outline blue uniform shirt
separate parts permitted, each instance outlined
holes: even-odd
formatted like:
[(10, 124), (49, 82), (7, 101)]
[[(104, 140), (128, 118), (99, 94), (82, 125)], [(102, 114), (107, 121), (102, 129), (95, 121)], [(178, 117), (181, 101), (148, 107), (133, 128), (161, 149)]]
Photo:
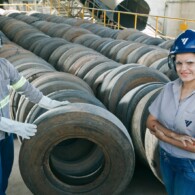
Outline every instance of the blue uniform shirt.
[[(150, 114), (154, 116), (160, 123), (169, 129), (175, 131), (176, 133), (185, 134), (190, 136), (195, 137), (195, 91), (187, 97), (184, 99), (180, 101), (180, 96), (182, 84), (182, 80), (178, 79), (177, 80), (167, 83), (164, 87), (161, 92), (150, 106), (149, 109)], [(167, 143), (160, 141), (160, 146), (169, 153), (176, 157), (182, 158), (186, 158), (195, 159), (195, 153), (190, 152), (186, 151)]]

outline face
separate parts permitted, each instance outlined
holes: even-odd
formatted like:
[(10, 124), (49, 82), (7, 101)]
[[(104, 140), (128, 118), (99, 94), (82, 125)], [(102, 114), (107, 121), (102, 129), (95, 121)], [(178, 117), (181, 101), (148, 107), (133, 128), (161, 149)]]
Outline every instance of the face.
[(183, 82), (189, 82), (194, 81), (195, 83), (195, 54), (193, 53), (181, 53), (183, 54), (178, 54), (177, 53), (175, 62), (176, 66), (176, 70), (178, 75)]

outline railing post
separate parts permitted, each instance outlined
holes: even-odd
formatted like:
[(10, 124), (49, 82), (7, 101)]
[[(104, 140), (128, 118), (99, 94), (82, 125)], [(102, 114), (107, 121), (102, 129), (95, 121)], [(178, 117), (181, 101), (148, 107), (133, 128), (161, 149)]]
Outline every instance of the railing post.
[(94, 21), (94, 8), (92, 8), (92, 24)]
[(84, 5), (82, 8), (82, 19), (84, 19)]
[(68, 2), (68, 18), (71, 14), (70, 13), (70, 0)]
[(138, 16), (139, 15), (135, 14), (134, 27), (134, 29), (137, 29), (137, 18)]
[(61, 5), (60, 4), (60, 0), (58, 0), (58, 15), (60, 15), (60, 9)]
[(120, 12), (118, 10), (118, 30), (120, 27)]
[(106, 26), (106, 11), (104, 11), (104, 26)]
[(52, 12), (52, 0), (50, 0), (50, 16)]
[(25, 4), (26, 6), (26, 10), (28, 13), (29, 9), (29, 8), (27, 4)]
[(157, 37), (158, 31), (158, 19), (159, 17), (157, 15), (156, 20), (156, 24), (155, 33), (155, 37)]

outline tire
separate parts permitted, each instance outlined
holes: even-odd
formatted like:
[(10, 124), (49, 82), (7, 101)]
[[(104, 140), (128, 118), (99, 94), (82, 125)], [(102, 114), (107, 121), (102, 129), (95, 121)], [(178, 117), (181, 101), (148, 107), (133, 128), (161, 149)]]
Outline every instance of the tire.
[(166, 82), (170, 81), (167, 76), (154, 69), (153, 69), (146, 67), (137, 67), (139, 68), (134, 68), (121, 73), (112, 79), (108, 86), (108, 88), (110, 88), (111, 89), (108, 97), (108, 109), (113, 113), (115, 113), (116, 108), (118, 104), (121, 99), (127, 92), (141, 84), (143, 84), (149, 82)]
[[(83, 195), (99, 194), (104, 195), (113, 194), (113, 195), (122, 193), (129, 183), (133, 175), (135, 163), (134, 152), (132, 143), (127, 131), (121, 122), (113, 114), (102, 108), (93, 105), (85, 104), (74, 104), (51, 110), (40, 116), (35, 122), (38, 127), (37, 135), (29, 140), (22, 143), (19, 156), (19, 165), (21, 174), (24, 181), (33, 194), (38, 195), (43, 194), (60, 195), (85, 194)], [(75, 185), (77, 181), (72, 180), (70, 184), (67, 180), (60, 179), (60, 176), (54, 173), (50, 163), (50, 154), (54, 146), (65, 140), (73, 138), (80, 138), (89, 140), (98, 146), (102, 151), (104, 155), (104, 163), (102, 169), (98, 170), (99, 172), (98, 176), (91, 181), (83, 185)]]
[(138, 65), (134, 64), (128, 64), (121, 66), (117, 67), (109, 72), (104, 79), (100, 88), (98, 97), (107, 107), (108, 103), (108, 98), (111, 88), (108, 88), (108, 86), (112, 79), (120, 73), (132, 68), (136, 67)]
[(159, 82), (150, 82), (138, 86), (131, 90), (122, 97), (116, 109), (116, 114), (115, 114), (123, 123), (126, 127), (130, 135), (131, 135), (131, 127), (133, 114), (137, 105), (141, 99), (151, 91), (164, 85), (163, 83)]
[(134, 145), (135, 149), (135, 153), (138, 161), (139, 160), (142, 164), (148, 165), (148, 163), (144, 146), (145, 135), (146, 129), (146, 124), (147, 118), (149, 114), (148, 108), (157, 96), (162, 88), (163, 87), (159, 87), (159, 88), (154, 89), (147, 94), (141, 98), (134, 111), (132, 119), (131, 128), (131, 133), (132, 141)]

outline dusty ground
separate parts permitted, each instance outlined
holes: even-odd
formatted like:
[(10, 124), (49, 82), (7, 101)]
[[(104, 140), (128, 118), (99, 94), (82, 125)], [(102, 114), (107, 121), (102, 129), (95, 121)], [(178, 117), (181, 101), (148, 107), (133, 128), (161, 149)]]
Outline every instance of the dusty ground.
[[(138, 165), (135, 170), (134, 176), (124, 194), (125, 195), (166, 195), (166, 193), (164, 187), (156, 178), (153, 174), (150, 169)], [(19, 140), (15, 140), (15, 156), (14, 165), (10, 179), (8, 188), (7, 193), (7, 195), (32, 195), (32, 194), (26, 186), (23, 181), (19, 171), (18, 162), (18, 156), (20, 145), (18, 141)]]

